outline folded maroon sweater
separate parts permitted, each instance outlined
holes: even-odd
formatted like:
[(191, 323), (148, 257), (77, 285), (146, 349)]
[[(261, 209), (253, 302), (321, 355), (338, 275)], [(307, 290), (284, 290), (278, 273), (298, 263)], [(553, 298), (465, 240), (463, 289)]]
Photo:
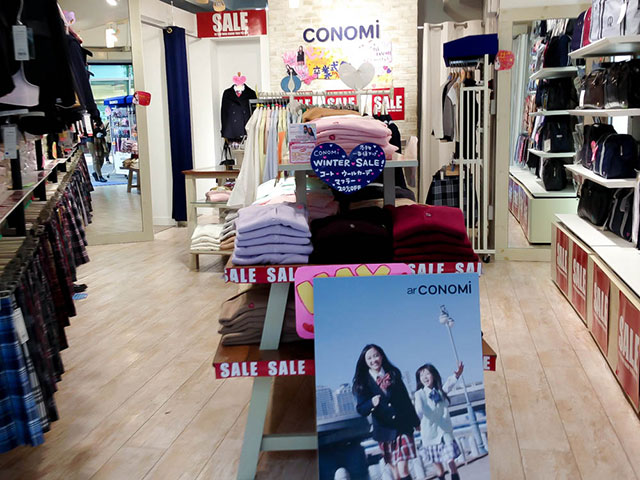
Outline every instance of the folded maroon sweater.
[(394, 257), (400, 257), (407, 256), (411, 257), (426, 254), (440, 254), (468, 256), (473, 256), (475, 253), (471, 247), (453, 245), (449, 244), (428, 244), (430, 245), (417, 246), (405, 248), (394, 248)]
[(413, 256), (394, 257), (394, 261), (402, 263), (425, 262), (478, 262), (479, 258), (476, 254), (464, 256), (439, 253), (435, 253), (431, 254), (424, 254)]
[(458, 237), (451, 236), (444, 233), (434, 233), (427, 232), (423, 233), (419, 233), (397, 240), (394, 239), (394, 248), (403, 248), (414, 247), (422, 245), (442, 244), (453, 245), (471, 248), (472, 246), (468, 238), (461, 239)]
[(389, 208), (393, 216), (393, 233), (394, 241), (398, 242), (407, 237), (420, 233), (443, 233), (463, 240), (467, 239), (467, 234), (464, 219), (463, 212), (458, 208), (443, 206), (431, 206), (417, 204), (397, 207), (390, 206), (385, 208)]

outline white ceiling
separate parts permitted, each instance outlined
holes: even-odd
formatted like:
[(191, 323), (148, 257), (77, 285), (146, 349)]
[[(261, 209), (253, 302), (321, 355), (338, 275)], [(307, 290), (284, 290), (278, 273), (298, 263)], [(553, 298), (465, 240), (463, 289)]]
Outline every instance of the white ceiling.
[(119, 0), (118, 6), (111, 6), (104, 0), (57, 0), (63, 10), (75, 12), (76, 22), (72, 28), (79, 32), (104, 25), (110, 22), (117, 22), (123, 20), (128, 19), (128, 0)]

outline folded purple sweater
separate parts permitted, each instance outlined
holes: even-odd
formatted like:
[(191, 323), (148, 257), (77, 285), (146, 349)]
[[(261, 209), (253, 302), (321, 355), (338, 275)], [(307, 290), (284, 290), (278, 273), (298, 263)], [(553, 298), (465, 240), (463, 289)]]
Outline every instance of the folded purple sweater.
[(241, 241), (256, 239), (271, 235), (275, 235), (292, 236), (302, 238), (310, 238), (311, 234), (309, 230), (304, 232), (293, 228), (280, 225), (272, 225), (274, 226), (265, 227), (261, 229), (245, 232), (241, 234), (238, 233), (238, 236)]
[[(245, 233), (259, 230), (278, 225), (284, 226), (303, 233), (308, 233), (309, 229), (306, 211), (303, 205), (285, 203), (280, 204), (254, 205), (243, 208), (239, 210), (236, 222), (236, 229), (239, 236)], [(259, 235), (265, 235), (265, 232)]]
[(276, 244), (260, 245), (245, 247), (238, 247), (236, 244), (235, 252), (238, 256), (245, 257), (257, 256), (267, 254), (292, 254), (309, 255), (314, 250), (310, 242), (308, 245)]
[(260, 245), (280, 244), (297, 245), (307, 245), (311, 243), (308, 237), (298, 237), (294, 236), (273, 234), (249, 239), (244, 235), (236, 241), (236, 247), (248, 247)]
[(268, 254), (246, 257), (241, 257), (236, 254), (236, 250), (235, 249), (232, 258), (232, 264), (240, 266), (245, 265), (275, 264), (273, 265), (288, 264), (307, 264), (309, 260), (309, 255), (289, 254)]

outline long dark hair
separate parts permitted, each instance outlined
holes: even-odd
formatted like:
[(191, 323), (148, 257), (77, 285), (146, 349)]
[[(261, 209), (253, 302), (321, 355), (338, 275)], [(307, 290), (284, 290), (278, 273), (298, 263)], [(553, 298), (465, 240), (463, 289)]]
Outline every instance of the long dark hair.
[(433, 384), (433, 388), (439, 392), (448, 403), (450, 403), (450, 399), (447, 394), (443, 390), (442, 385), (442, 381), (440, 373), (434, 365), (427, 363), (418, 368), (415, 375), (416, 377), (416, 392), (425, 387), (422, 384), (420, 377), (420, 373), (424, 370), (428, 370), (431, 374), (434, 380)]
[(362, 392), (365, 384), (367, 383), (369, 374), (369, 368), (366, 363), (365, 357), (368, 350), (375, 348), (380, 354), (382, 358), (382, 369), (391, 376), (392, 382), (395, 382), (396, 378), (400, 375), (399, 369), (392, 364), (389, 360), (383, 349), (379, 346), (374, 344), (366, 344), (358, 358), (353, 379), (352, 391), (354, 394), (358, 394)]

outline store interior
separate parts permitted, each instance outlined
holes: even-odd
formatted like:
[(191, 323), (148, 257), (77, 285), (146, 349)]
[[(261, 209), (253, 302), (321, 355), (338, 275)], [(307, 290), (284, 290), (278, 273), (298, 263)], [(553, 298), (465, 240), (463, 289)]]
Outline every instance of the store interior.
[[(352, 0), (33, 0), (5, 0), (0, 7), (0, 39), (19, 46), (0, 50), (0, 139), (0, 375), (0, 478), (183, 479), (459, 480), (640, 478), (640, 97), (634, 87), (640, 79), (640, 14), (611, 0)], [(345, 367), (354, 383), (330, 387), (317, 382), (320, 329), (314, 330), (313, 280), (298, 280), (307, 267), (320, 277), (378, 276), (394, 269), (424, 280), (477, 273), (482, 355), (480, 379), (469, 389), (454, 341), (455, 368), (442, 372), (430, 401), (448, 403), (434, 444), (421, 426), (390, 441), (378, 439), (377, 401), (361, 411), (353, 366)], [(422, 379), (388, 364), (403, 378), (381, 379), (369, 365), (367, 378), (393, 406), (384, 381), (400, 382), (416, 405)], [(7, 25), (32, 27), (35, 44), (18, 58), (22, 40)], [(402, 331), (412, 338), (406, 318), (389, 321), (389, 341)], [(364, 324), (362, 338), (368, 345), (385, 332), (369, 332)], [(423, 339), (424, 358), (441, 348)], [(365, 171), (350, 168), (364, 159)]]

